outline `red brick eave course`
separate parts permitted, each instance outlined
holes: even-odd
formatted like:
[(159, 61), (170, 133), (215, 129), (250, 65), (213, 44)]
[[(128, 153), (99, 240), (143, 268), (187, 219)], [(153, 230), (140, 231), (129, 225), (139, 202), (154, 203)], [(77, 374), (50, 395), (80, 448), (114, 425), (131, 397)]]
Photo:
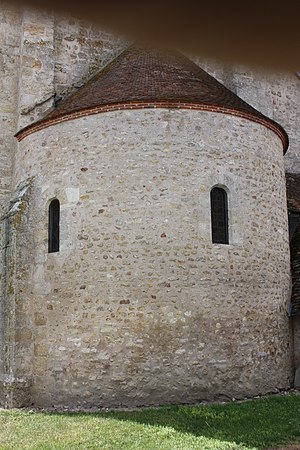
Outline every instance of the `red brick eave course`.
[(79, 118), (106, 112), (127, 110), (159, 108), (174, 109), (183, 109), (216, 112), (243, 118), (262, 125), (271, 130), (281, 139), (283, 146), (283, 152), (286, 153), (289, 143), (288, 135), (282, 127), (274, 121), (262, 115), (252, 113), (234, 108), (220, 106), (202, 103), (202, 104), (182, 102), (145, 101), (141, 102), (134, 101), (132, 102), (107, 104), (75, 111), (69, 113), (65, 113), (49, 119), (45, 118), (26, 127), (18, 132), (15, 136), (19, 142), (31, 134), (52, 126)]

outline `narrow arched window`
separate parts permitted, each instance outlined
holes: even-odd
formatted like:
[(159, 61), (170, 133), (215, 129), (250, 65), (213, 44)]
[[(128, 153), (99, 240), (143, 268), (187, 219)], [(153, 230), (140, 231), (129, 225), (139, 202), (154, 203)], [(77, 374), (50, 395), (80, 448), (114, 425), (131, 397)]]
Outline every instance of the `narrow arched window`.
[(49, 206), (48, 229), (48, 252), (50, 253), (59, 252), (60, 228), (60, 203), (58, 199), (53, 199)]
[(228, 202), (226, 190), (216, 187), (211, 190), (211, 214), (212, 236), (212, 242), (218, 244), (229, 244), (228, 227)]

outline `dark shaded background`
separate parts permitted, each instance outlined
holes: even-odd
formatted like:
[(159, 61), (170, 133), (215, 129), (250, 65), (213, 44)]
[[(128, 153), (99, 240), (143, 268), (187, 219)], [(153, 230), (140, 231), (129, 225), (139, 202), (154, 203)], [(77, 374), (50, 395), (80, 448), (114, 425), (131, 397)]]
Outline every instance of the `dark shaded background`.
[(196, 2), (188, 0), (176, 1), (162, 0), (145, 1), (121, 0), (86, 0), (79, 2), (68, 0), (25, 0), (11, 0), (22, 5), (57, 11), (80, 18), (90, 20), (100, 25), (104, 29), (121, 34), (135, 41), (146, 41), (156, 45), (173, 46), (185, 51), (196, 53), (201, 56), (216, 58), (232, 62), (260, 65), (277, 69), (282, 68), (296, 71), (300, 71), (300, 32), (299, 28), (300, 10), (300, 2), (288, 0), (279, 2), (266, 0), (238, 1), (229, 0), (220, 2), (209, 0)]

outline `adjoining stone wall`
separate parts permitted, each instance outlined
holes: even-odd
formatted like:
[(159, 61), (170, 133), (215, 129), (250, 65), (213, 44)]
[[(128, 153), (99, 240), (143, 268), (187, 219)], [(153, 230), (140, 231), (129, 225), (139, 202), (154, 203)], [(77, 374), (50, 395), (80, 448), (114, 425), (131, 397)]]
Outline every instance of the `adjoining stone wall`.
[(33, 338), (34, 330), (32, 316), (32, 275), (31, 271), (33, 266), (29, 264), (28, 257), (33, 254), (34, 244), (34, 237), (31, 219), (32, 198), (31, 193), (33, 180), (25, 180), (18, 188), (7, 212), (0, 220), (0, 240), (1, 244), (0, 251), (1, 256), (0, 277), (0, 292), (1, 296), (0, 309), (0, 407), (17, 407), (28, 406), (31, 401), (31, 377), (33, 350)]
[(238, 95), (260, 111), (276, 121), (284, 127), (289, 136), (290, 144), (288, 151), (285, 158), (286, 171), (290, 173), (300, 173), (300, 125), (299, 121), (300, 113), (300, 78), (294, 73), (282, 72), (274, 73), (246, 68), (237, 67), (234, 68), (234, 83), (236, 87), (236, 93)]
[(5, 207), (10, 195), (10, 189), (14, 152), (17, 145), (14, 135), (17, 130), (17, 114), (18, 92), (19, 60), (19, 56), (21, 17), (21, 13), (10, 5), (1, 1), (0, 4), (0, 97), (0, 217)]
[(34, 10), (28, 10), (23, 13), (20, 50), (21, 58), (19, 92), (19, 129), (41, 118), (48, 109), (62, 96), (66, 96), (80, 86), (92, 75), (113, 59), (125, 44), (118, 38), (110, 35), (89, 24), (70, 18), (57, 17)]
[(300, 113), (300, 78), (295, 73), (289, 72), (274, 72), (265, 70), (262, 68), (255, 68), (202, 59), (194, 56), (193, 60), (201, 67), (232, 91), (259, 111), (276, 121), (285, 129), (289, 136), (290, 143), (288, 151), (285, 157), (286, 172), (291, 173), (300, 173), (300, 125), (299, 121)]
[(20, 129), (37, 120), (54, 104), (54, 67), (55, 63), (54, 46), (54, 18), (50, 15), (30, 10), (23, 13), (20, 52), (21, 59), (20, 64), (19, 97), (19, 107), (18, 128)]
[(80, 86), (91, 76), (114, 58), (126, 44), (119, 38), (103, 31), (89, 24), (70, 18), (57, 17), (53, 15), (30, 9), (17, 8), (1, 0), (0, 17), (0, 88), (0, 127), (1, 132), (0, 141), (0, 213), (9, 197), (12, 169), (12, 162), (16, 145), (14, 134), (20, 129), (41, 118), (60, 96), (65, 96)]
[(96, 73), (107, 64), (115, 58), (126, 45), (118, 36), (114, 36), (101, 30), (93, 25), (70, 18), (60, 17), (56, 17), (55, 22), (55, 90), (58, 96), (64, 96), (72, 92), (86, 82), (86, 80)]
[[(290, 289), (290, 273), (284, 167), (281, 142), (270, 130), (245, 120), (208, 112), (158, 109), (114, 112), (78, 119), (45, 129), (24, 139), (20, 145), (15, 176), (16, 184), (29, 176), (35, 176), (35, 211), (31, 219), (34, 224), (35, 251), (28, 256), (32, 271), (34, 330), (34, 351), (32, 396), (34, 404), (43, 406), (64, 405), (71, 407), (137, 405), (189, 402), (254, 395), (289, 387), (292, 374), (291, 339), (287, 314)], [(228, 188), (230, 219), (230, 245), (211, 245), (209, 191), (215, 184)], [(56, 196), (61, 201), (61, 252), (47, 254), (47, 226), (49, 201)]]

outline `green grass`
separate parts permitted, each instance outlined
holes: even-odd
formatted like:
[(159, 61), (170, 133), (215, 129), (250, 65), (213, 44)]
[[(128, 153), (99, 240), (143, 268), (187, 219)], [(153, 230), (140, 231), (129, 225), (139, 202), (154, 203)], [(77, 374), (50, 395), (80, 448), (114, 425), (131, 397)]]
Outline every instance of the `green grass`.
[(266, 449), (281, 446), (286, 444), (300, 442), (300, 396), (295, 394), (281, 396), (271, 396), (262, 399), (222, 405), (185, 406), (163, 407), (155, 409), (144, 409), (133, 411), (124, 411), (89, 413), (63, 413), (35, 412), (19, 410), (0, 411), (0, 449), (22, 450), (33, 449), (43, 450), (62, 449), (75, 450), (80, 449), (121, 450), (125, 449), (148, 450), (247, 450)]

